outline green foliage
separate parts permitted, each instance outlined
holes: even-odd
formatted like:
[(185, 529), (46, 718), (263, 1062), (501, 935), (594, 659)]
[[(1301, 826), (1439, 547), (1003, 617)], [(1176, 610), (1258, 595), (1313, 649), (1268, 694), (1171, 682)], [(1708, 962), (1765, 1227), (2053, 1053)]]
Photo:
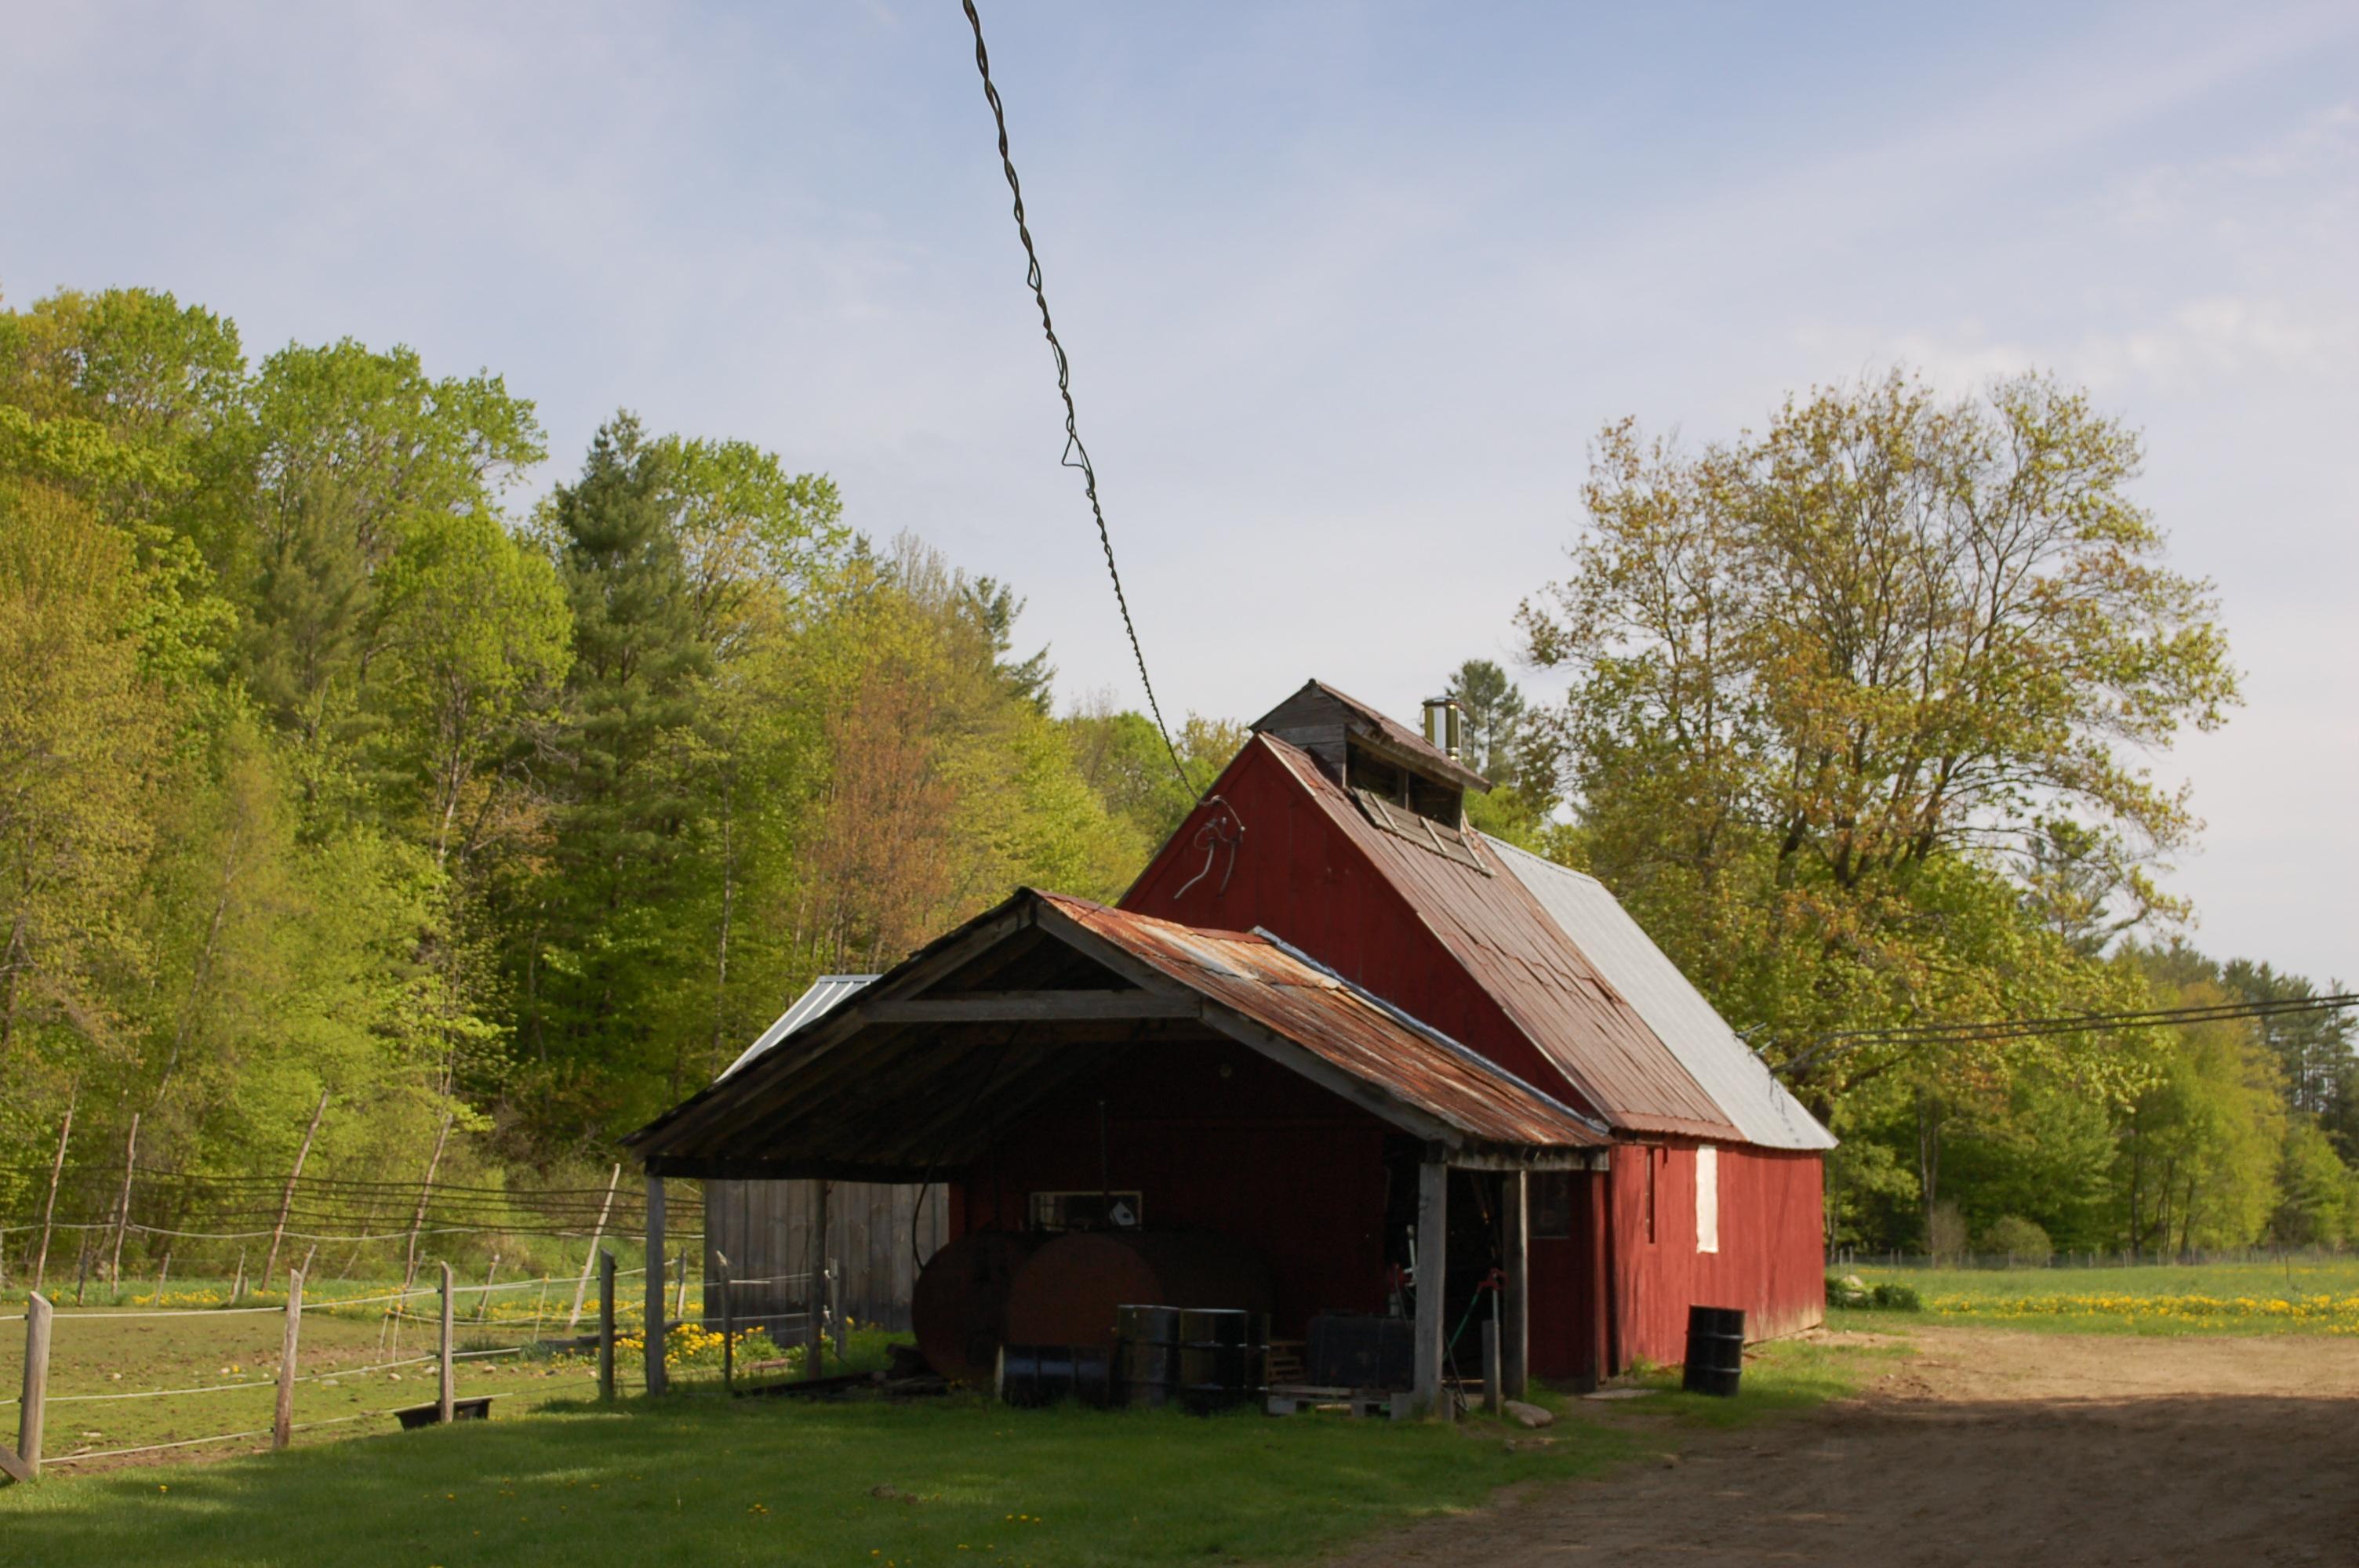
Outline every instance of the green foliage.
[(2005, 1259), (2010, 1265), (2033, 1264), (2044, 1265), (2054, 1256), (2055, 1248), (2047, 1231), (2034, 1221), (2014, 1215), (2006, 1215), (1992, 1223), (1980, 1236), (1980, 1249), (1983, 1252)]
[[(1012, 654), (1022, 600), (1006, 583), (962, 574), (915, 545), (882, 555), (849, 533), (833, 483), (749, 442), (652, 434), (621, 415), (529, 520), (506, 510), (511, 482), (544, 454), (532, 407), (492, 374), (438, 376), (409, 349), (289, 345), (249, 368), (234, 325), (158, 293), (64, 294), (0, 316), (0, 1128), (21, 1148), (47, 1148), (70, 1102), (77, 1108), (71, 1172), (120, 1148), (136, 1112), (142, 1165), (235, 1173), (283, 1170), (321, 1092), (330, 1097), (310, 1171), (414, 1178), (447, 1116), (458, 1130), (441, 1174), (498, 1183), (504, 1163), (566, 1164), (705, 1080), (820, 970), (879, 967), (1023, 881), (1110, 897), (1143, 861), (1151, 837), (1079, 766), (1066, 728), (1046, 716), (1047, 656)], [(28, 1213), (30, 1162), (0, 1172), (0, 1217)], [(60, 1201), (94, 1217), (113, 1198), (93, 1184)]]

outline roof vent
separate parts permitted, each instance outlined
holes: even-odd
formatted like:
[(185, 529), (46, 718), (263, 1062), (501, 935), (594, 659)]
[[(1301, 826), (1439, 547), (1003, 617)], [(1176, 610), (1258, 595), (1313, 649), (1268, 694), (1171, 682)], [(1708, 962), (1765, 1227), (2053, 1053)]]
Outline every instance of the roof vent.
[(1455, 762), (1461, 760), (1462, 713), (1457, 702), (1446, 696), (1427, 698), (1423, 703), (1424, 736), (1428, 743)]

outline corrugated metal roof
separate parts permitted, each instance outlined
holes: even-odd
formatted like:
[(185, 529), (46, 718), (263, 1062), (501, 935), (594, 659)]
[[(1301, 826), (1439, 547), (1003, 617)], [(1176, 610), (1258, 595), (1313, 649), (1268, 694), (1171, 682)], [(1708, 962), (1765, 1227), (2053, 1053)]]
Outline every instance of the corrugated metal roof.
[(1604, 1129), (1464, 1046), (1266, 935), (1202, 930), (1062, 895), (1041, 893), (1042, 902), (1204, 997), (1283, 1036), (1360, 1080), (1483, 1142), (1506, 1145), (1594, 1147), (1608, 1142)]
[(1615, 1125), (1628, 1130), (1740, 1141), (1740, 1130), (1673, 1051), (1660, 1040), (1613, 984), (1573, 945), (1519, 879), (1487, 874), (1372, 825), (1351, 794), (1327, 776), (1310, 754), (1273, 735), (1262, 734), (1254, 742), (1270, 747), (1335, 823), (1402, 894), (1449, 950), (1583, 1098)]
[[(1606, 1146), (1606, 1129), (1266, 935), (1203, 930), (1029, 889), (934, 941), (883, 977), (840, 977), (811, 1015), (793, 1022), (794, 1009), (723, 1076), (623, 1141), (678, 1174), (825, 1174), (857, 1180), (917, 1180), (979, 1157), (1008, 1119), (1099, 1062), (1188, 1041), (1239, 1040), (1419, 1137), (1438, 1139), (1466, 1153), (1523, 1160)], [(1198, 999), (1190, 1015), (1152, 1024), (1150, 1039), (1107, 1040), (1103, 1024), (1040, 1022), (1014, 1027), (949, 1017), (924, 1023), (872, 1020), (864, 1005), (874, 999), (958, 1000), (958, 973), (984, 965), (999, 984), (1073, 986), (1082, 974), (1105, 974)], [(794, 1034), (797, 1048), (771, 1049)]]
[(834, 974), (819, 978), (715, 1079), (725, 1079), (803, 1025), (820, 1018), (879, 978), (872, 974)]
[(1749, 1142), (1769, 1148), (1825, 1149), (1835, 1145), (1834, 1137), (1793, 1098), (1603, 885), (1593, 878), (1487, 838), (1483, 843), (1552, 917), (1571, 942), (1617, 988), (1657, 1037), (1674, 1053)]

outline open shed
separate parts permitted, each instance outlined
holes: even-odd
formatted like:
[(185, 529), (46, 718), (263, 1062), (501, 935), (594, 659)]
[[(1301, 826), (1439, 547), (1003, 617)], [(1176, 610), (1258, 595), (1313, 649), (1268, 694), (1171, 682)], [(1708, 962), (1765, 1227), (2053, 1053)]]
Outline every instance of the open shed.
[(1605, 1126), (1268, 934), (1205, 930), (1028, 889), (951, 933), (625, 1141), (649, 1173), (650, 1257), (660, 1257), (664, 1176), (943, 1184), (951, 1234), (1035, 1225), (1043, 1195), (1125, 1195), (1131, 1223), (1145, 1228), (1217, 1233), (1256, 1249), (1275, 1281), (1274, 1331), (1294, 1336), (1318, 1310), (1382, 1311), (1393, 1271), (1418, 1258), (1432, 1288), (1416, 1290), (1416, 1390), (1430, 1400), (1442, 1379), (1447, 1335), (1494, 1266), (1501, 1271), (1503, 1366), (1516, 1387), (1527, 1373), (1528, 1178), (1603, 1166), (1611, 1138)]

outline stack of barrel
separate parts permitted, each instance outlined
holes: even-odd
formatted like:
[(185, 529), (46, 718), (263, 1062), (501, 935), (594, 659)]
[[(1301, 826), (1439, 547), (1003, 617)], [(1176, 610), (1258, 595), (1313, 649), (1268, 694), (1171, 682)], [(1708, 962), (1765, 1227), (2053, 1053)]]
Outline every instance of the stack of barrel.
[(1266, 1380), (1267, 1315), (1273, 1292), (1267, 1267), (1253, 1251), (1230, 1238), (1205, 1233), (1087, 1232), (1044, 1238), (1007, 1232), (978, 1232), (948, 1244), (926, 1265), (913, 1297), (913, 1323), (920, 1350), (943, 1377), (978, 1384), (987, 1376), (1008, 1402), (1032, 1406), (1071, 1399), (1092, 1404), (1177, 1405), (1199, 1412), (1252, 1401)]

